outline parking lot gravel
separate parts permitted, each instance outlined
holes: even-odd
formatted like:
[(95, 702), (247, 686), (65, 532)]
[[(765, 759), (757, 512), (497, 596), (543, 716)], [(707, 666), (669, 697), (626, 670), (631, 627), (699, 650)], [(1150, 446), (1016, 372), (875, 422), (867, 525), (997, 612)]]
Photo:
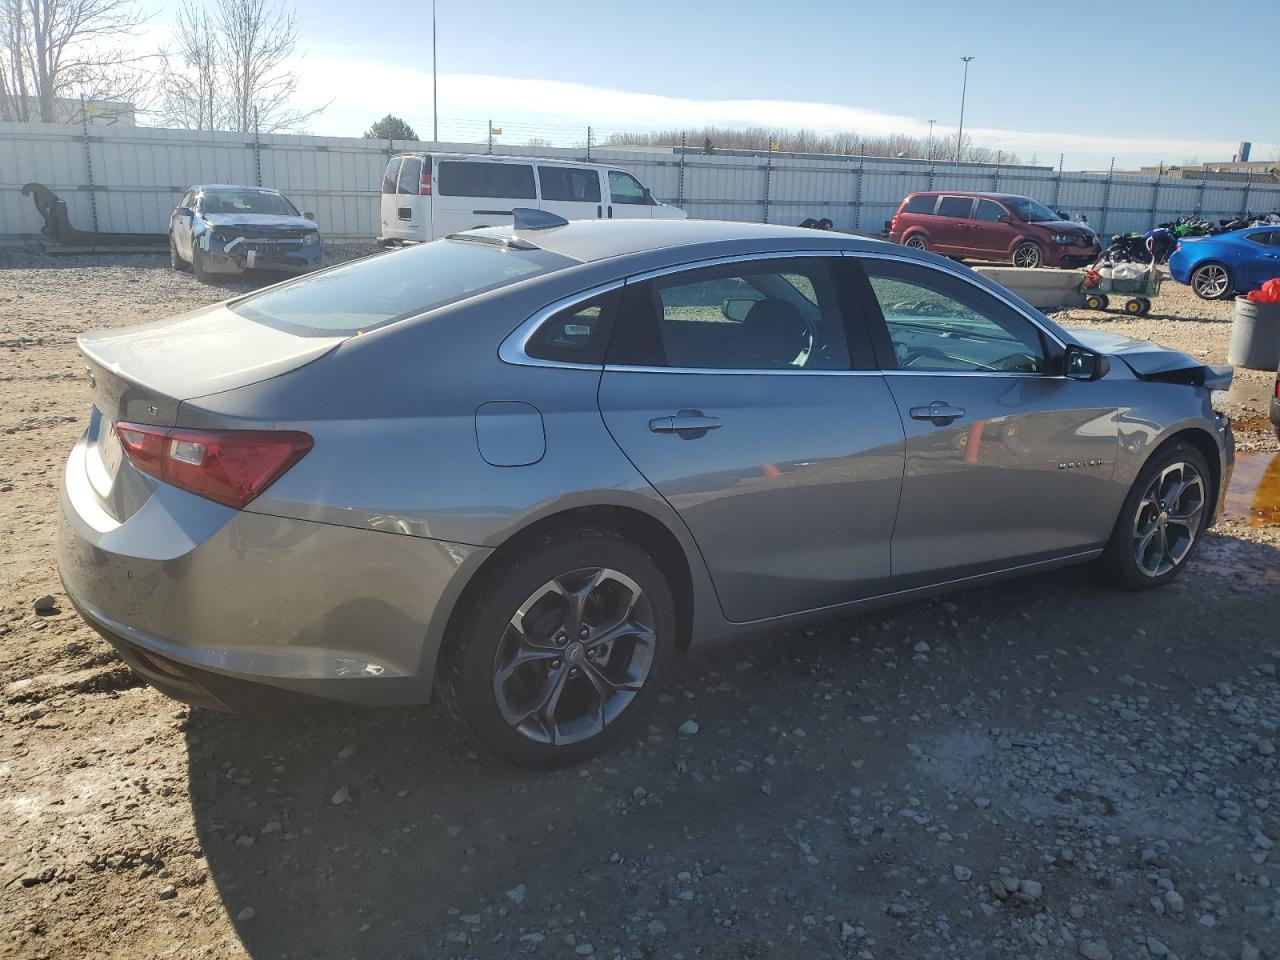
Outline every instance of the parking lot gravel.
[[(696, 651), (680, 663), (642, 736), (579, 768), (531, 774), (481, 756), (435, 708), (240, 717), (187, 709), (141, 686), (70, 608), (56, 576), (53, 548), (59, 470), (85, 419), (87, 401), (73, 340), (78, 331), (152, 320), (223, 298), (255, 281), (202, 286), (156, 257), (51, 258), (28, 248), (0, 248), (0, 718), (0, 956), (27, 958), (735, 958), (1280, 958), (1280, 536), (1246, 489), (1183, 577), (1166, 589), (1135, 595), (1105, 588), (1088, 568), (1071, 569)], [(1073, 311), (1057, 319), (1158, 340), (1218, 363), (1224, 361), (1231, 306), (1205, 303), (1170, 284), (1145, 319)], [(1259, 372), (1221, 402), (1238, 420), (1247, 463), (1268, 463), (1280, 447), (1260, 416), (1268, 378)]]

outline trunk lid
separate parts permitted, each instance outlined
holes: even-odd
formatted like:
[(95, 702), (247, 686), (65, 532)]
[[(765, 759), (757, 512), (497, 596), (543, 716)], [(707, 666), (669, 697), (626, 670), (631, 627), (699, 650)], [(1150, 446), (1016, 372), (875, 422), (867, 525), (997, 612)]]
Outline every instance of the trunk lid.
[(122, 452), (114, 427), (119, 421), (167, 427), (176, 425), (182, 401), (234, 389), (288, 373), (330, 352), (346, 339), (345, 335), (318, 337), (299, 336), (244, 318), (219, 304), (171, 319), (84, 335), (78, 339), (94, 401), (89, 426), (67, 469), (81, 472), (99, 506), (118, 522), (127, 519), (148, 497), (156, 481), (132, 467)]

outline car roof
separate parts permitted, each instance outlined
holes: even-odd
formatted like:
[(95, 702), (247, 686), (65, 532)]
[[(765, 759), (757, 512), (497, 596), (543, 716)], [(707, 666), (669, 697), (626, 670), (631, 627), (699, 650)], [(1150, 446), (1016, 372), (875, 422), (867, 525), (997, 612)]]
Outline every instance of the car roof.
[(925, 191), (916, 191), (911, 195), (937, 195), (985, 198), (1001, 200), (1029, 200), (1034, 199), (1023, 195), (985, 191), (945, 190), (927, 190)]
[(727, 221), (686, 219), (682, 220), (606, 219), (602, 220), (575, 220), (557, 228), (515, 230), (510, 227), (487, 227), (464, 232), (456, 236), (515, 237), (549, 251), (582, 262), (591, 262), (652, 251), (724, 244), (732, 246), (735, 241), (759, 243), (776, 241), (782, 250), (790, 247), (868, 249), (885, 245), (880, 241), (837, 232), (787, 226)]
[(393, 157), (429, 157), (436, 159), (490, 162), (512, 162), (546, 164), (558, 164), (585, 167), (619, 169), (616, 165), (599, 163), (592, 161), (582, 161), (571, 158), (541, 157), (509, 155), (499, 155), (454, 153), (426, 150), (396, 151)]
[(190, 189), (201, 192), (211, 190), (232, 190), (281, 194), (281, 191), (271, 188), (256, 186), (229, 184), (199, 184), (194, 186)]

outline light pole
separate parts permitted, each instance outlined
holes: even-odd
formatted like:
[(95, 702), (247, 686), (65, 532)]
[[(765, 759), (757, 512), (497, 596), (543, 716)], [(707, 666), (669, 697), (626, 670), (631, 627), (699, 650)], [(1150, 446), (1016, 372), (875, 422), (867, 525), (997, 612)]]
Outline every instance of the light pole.
[[(440, 111), (436, 109), (435, 98), (435, 0), (431, 0), (431, 142), (440, 143)], [(963, 109), (959, 113), (964, 114)]]
[(931, 119), (927, 121), (929, 126), (927, 150), (927, 154), (926, 159), (932, 160), (932, 145), (933, 129), (936, 119)]
[(956, 163), (960, 163), (963, 140), (963, 129), (965, 102), (967, 90), (967, 75), (969, 64), (976, 57), (972, 56), (963, 56), (961, 58), (964, 63), (964, 77), (962, 87), (962, 94), (959, 129), (957, 138)]

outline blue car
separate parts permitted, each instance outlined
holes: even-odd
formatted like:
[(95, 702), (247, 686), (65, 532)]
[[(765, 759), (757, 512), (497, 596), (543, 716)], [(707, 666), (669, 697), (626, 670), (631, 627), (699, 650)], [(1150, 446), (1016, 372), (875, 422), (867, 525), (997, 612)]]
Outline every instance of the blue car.
[(1240, 230), (1209, 237), (1182, 239), (1169, 260), (1170, 274), (1178, 282), (1190, 285), (1196, 294), (1205, 300), (1220, 300), (1239, 292), (1243, 293), (1257, 289), (1266, 281), (1280, 276), (1280, 225), (1269, 225)]
[(280, 192), (266, 188), (231, 185), (197, 185), (186, 191), (171, 217), (169, 235), (171, 264), (175, 270), (184, 270), (189, 265), (196, 278), (202, 281), (215, 274), (238, 274), (250, 269), (270, 270), (297, 274), (320, 268), (323, 258), (323, 245), (313, 213), (302, 213)]

